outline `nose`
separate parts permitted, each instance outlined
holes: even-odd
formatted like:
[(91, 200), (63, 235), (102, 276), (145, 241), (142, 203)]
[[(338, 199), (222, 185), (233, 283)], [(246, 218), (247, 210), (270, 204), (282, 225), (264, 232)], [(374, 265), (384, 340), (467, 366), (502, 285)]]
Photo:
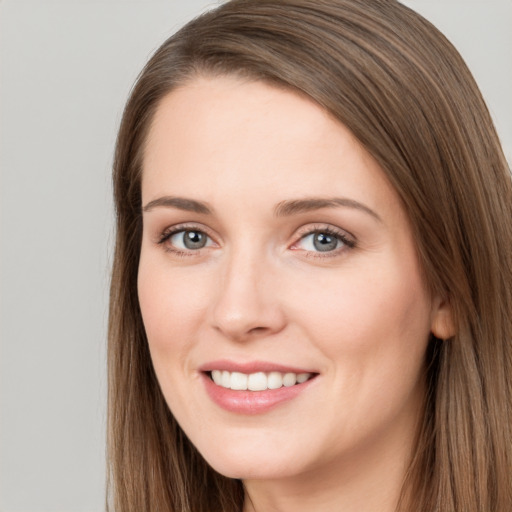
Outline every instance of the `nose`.
[(240, 341), (271, 335), (279, 332), (286, 326), (286, 320), (279, 292), (279, 281), (275, 270), (259, 255), (244, 253), (240, 251), (226, 261), (222, 272), (220, 272), (218, 289), (212, 309), (212, 324), (215, 329), (231, 340)]

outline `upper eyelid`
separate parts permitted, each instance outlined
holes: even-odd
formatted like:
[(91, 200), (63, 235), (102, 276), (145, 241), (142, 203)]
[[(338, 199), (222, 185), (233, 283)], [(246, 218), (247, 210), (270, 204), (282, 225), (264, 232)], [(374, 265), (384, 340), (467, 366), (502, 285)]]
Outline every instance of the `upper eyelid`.
[(159, 232), (158, 237), (160, 239), (166, 238), (180, 232), (185, 231), (199, 231), (205, 233), (209, 238), (215, 239), (215, 235), (212, 234), (212, 230), (206, 226), (200, 223), (180, 223), (175, 225), (169, 226)]
[(172, 244), (168, 243), (172, 237), (179, 233), (190, 231), (197, 231), (203, 233), (212, 241), (217, 244), (215, 240), (203, 227), (199, 227), (196, 225), (184, 225), (179, 224), (170, 226), (159, 232), (157, 239), (154, 241), (156, 245), (163, 247), (166, 252), (173, 253), (176, 255), (185, 256), (199, 256), (202, 252), (203, 249), (207, 249), (210, 248), (206, 246), (196, 249), (190, 249), (186, 248), (184, 249), (177, 247)]
[(355, 242), (358, 240), (351, 232), (339, 227), (335, 226), (331, 224), (326, 223), (324, 224), (309, 224), (302, 227), (295, 231), (301, 238), (310, 234), (316, 233), (327, 232), (332, 233), (332, 234), (349, 238)]
[[(295, 233), (298, 233), (302, 236), (311, 233), (323, 231), (331, 231), (338, 232), (342, 234), (346, 234), (355, 239), (355, 236), (347, 230), (328, 223), (308, 223), (294, 230)], [(161, 233), (175, 232), (191, 230), (197, 229), (199, 231), (203, 231), (207, 234), (212, 232), (213, 230), (204, 224), (196, 222), (184, 222), (169, 226), (162, 230)]]
[[(323, 228), (325, 229), (318, 229), (307, 231), (302, 235), (295, 240), (290, 246), (292, 250), (297, 250), (296, 248), (301, 241), (313, 235), (321, 233), (325, 233), (338, 239), (342, 243), (343, 247), (337, 249), (332, 251), (325, 252), (324, 256), (331, 255), (337, 252), (344, 249), (346, 250), (347, 248), (352, 249), (357, 246), (357, 240), (353, 237), (343, 230), (333, 229)], [(306, 251), (307, 252), (312, 252), (316, 254), (317, 251)]]

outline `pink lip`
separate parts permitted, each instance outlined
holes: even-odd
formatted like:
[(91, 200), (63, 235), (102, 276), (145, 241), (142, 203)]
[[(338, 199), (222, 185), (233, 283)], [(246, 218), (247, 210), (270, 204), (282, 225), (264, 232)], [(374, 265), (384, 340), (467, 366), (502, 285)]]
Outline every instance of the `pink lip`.
[(225, 370), (231, 372), (238, 372), (247, 374), (259, 372), (270, 372), (275, 371), (283, 373), (319, 373), (313, 370), (283, 365), (262, 361), (256, 361), (241, 363), (228, 360), (216, 360), (203, 365), (198, 369), (202, 372), (209, 372), (215, 370)]
[(302, 369), (262, 362), (245, 363), (241, 364), (228, 361), (217, 361), (203, 365), (200, 369), (202, 378), (207, 394), (214, 403), (227, 411), (240, 414), (251, 415), (264, 413), (285, 402), (289, 401), (305, 391), (316, 380), (316, 376), (303, 383), (288, 387), (282, 387), (278, 389), (259, 391), (238, 391), (229, 389), (216, 385), (212, 380), (208, 372), (215, 370), (226, 370), (232, 372), (236, 371), (244, 373), (266, 372), (277, 371), (284, 373), (290, 372), (297, 373), (317, 373)]

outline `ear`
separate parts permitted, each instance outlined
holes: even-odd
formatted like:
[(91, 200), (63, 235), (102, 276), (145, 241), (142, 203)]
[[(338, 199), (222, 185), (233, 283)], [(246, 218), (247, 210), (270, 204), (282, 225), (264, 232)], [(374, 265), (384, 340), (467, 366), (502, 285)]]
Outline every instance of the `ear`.
[(439, 339), (445, 340), (454, 336), (456, 333), (455, 325), (452, 308), (447, 299), (436, 298), (433, 303), (431, 327), (431, 331), (434, 336)]

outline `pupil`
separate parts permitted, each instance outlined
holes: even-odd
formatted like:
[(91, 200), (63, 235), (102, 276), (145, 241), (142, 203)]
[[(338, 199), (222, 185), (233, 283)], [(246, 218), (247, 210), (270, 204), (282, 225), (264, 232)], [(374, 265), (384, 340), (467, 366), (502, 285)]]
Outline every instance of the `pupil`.
[(205, 246), (206, 242), (206, 237), (203, 233), (199, 232), (191, 231), (186, 231), (184, 235), (184, 245), (189, 249), (199, 249)]
[(319, 251), (323, 252), (330, 251), (336, 249), (338, 240), (334, 237), (330, 235), (323, 233), (319, 233), (314, 236), (313, 244), (315, 248)]

